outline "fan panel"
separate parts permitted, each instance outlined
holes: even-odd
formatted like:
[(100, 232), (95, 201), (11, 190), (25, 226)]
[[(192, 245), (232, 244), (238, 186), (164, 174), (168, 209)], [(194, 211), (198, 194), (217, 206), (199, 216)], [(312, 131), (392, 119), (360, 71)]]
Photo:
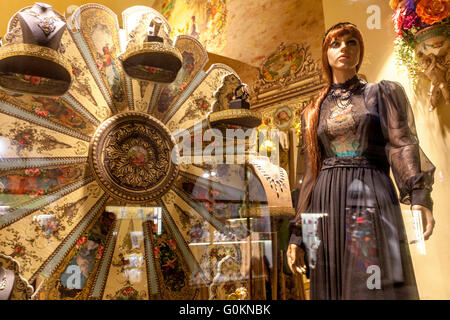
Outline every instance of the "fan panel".
[(153, 256), (155, 271), (158, 279), (160, 298), (166, 300), (190, 300), (195, 299), (198, 294), (198, 290), (191, 285), (191, 271), (185, 261), (178, 244), (174, 236), (168, 227), (168, 223), (163, 214), (163, 222), (161, 232), (157, 232), (149, 222), (143, 226), (152, 229), (148, 233), (150, 236), (150, 240)]
[(196, 121), (202, 121), (211, 110), (211, 107), (215, 99), (214, 94), (222, 82), (224, 76), (233, 72), (229, 67), (216, 64), (211, 67), (207, 74), (206, 78), (198, 86), (175, 114), (171, 118), (167, 125), (172, 132), (178, 129), (184, 129), (192, 127)]
[(210, 240), (210, 234), (213, 232), (212, 227), (197, 211), (192, 208), (180, 197), (173, 191), (169, 191), (162, 199), (171, 217), (176, 225), (186, 244), (202, 242), (206, 242)]
[(80, 7), (74, 15), (74, 19), (79, 19), (78, 24), (84, 41), (87, 45), (90, 55), (97, 67), (98, 73), (106, 86), (109, 97), (113, 102), (115, 107), (118, 111), (122, 111), (128, 108), (127, 96), (125, 84), (125, 76), (118, 58), (121, 50), (119, 35), (119, 29), (117, 17), (112, 11), (103, 6), (95, 4), (88, 4)]
[(0, 171), (0, 188), (2, 188), (0, 195), (0, 205), (13, 208), (33, 199), (38, 196), (44, 196), (57, 191), (81, 179), (87, 175), (90, 175), (88, 164), (78, 164), (80, 165), (62, 166), (38, 167), (9, 171)]
[(0, 118), (0, 145), (2, 158), (15, 158), (19, 157), (23, 158), (36, 157), (71, 157), (82, 156), (87, 157), (88, 153), (88, 142), (80, 140), (52, 130), (34, 125), (32, 123), (15, 118), (8, 115), (3, 114)]
[(62, 39), (62, 43), (65, 48), (65, 54), (72, 65), (73, 81), (69, 90), (68, 95), (72, 96), (78, 103), (86, 109), (97, 119), (101, 122), (110, 116), (111, 112), (107, 102), (103, 96), (101, 91), (97, 85), (74, 40), (71, 33), (67, 30), (64, 34)]
[(215, 165), (205, 164), (182, 164), (180, 167), (181, 174), (190, 177), (193, 179), (201, 178), (199, 179), (207, 181), (211, 181), (213, 188), (216, 184), (220, 186), (220, 188), (225, 189), (229, 188), (239, 190), (245, 190), (245, 170), (244, 166), (240, 165), (228, 164), (219, 164)]
[(118, 220), (119, 226), (116, 244), (108, 274), (103, 295), (103, 299), (110, 300), (119, 300), (128, 295), (123, 292), (136, 292), (135, 300), (145, 300), (149, 298), (147, 284), (147, 276), (146, 267), (144, 259), (145, 254), (143, 233), (142, 218), (136, 207), (126, 207), (126, 211), (118, 212), (112, 207), (107, 207), (107, 211), (114, 211)]
[(79, 112), (72, 107), (63, 98), (51, 98), (26, 95), (10, 95), (5, 92), (0, 90), (0, 101), (17, 109), (17, 114), (29, 114), (37, 118), (43, 119), (65, 127), (71, 131), (75, 131), (82, 135), (86, 136), (92, 134), (95, 130), (95, 125), (89, 121)]
[(31, 278), (71, 232), (103, 193), (100, 189), (96, 182), (92, 183), (75, 191), (39, 210), (38, 210), (5, 228), (0, 231), (0, 246), (5, 254), (12, 256), (20, 263), (24, 277)]
[[(219, 183), (215, 183), (209, 180), (199, 177), (186, 176), (186, 174), (182, 174), (174, 185), (182, 191), (181, 197), (188, 197), (189, 201), (194, 203), (204, 211), (208, 212), (209, 215), (222, 222), (223, 226), (224, 225), (229, 223), (225, 223), (228, 219), (237, 218), (241, 218), (241, 210), (243, 210), (243, 200), (245, 196), (245, 192), (242, 190), (225, 187)], [(240, 239), (246, 235), (238, 231), (234, 225), (231, 232)], [(230, 232), (226, 227), (222, 227), (218, 230), (226, 235)]]
[(183, 60), (182, 66), (175, 80), (166, 86), (161, 86), (161, 90), (157, 93), (158, 97), (155, 107), (152, 109), (151, 114), (164, 121), (169, 113), (172, 113), (176, 111), (174, 107), (180, 99), (185, 91), (187, 92), (192, 90), (194, 88), (188, 88), (196, 76), (203, 68), (208, 60), (208, 56), (206, 51), (204, 48), (196, 39), (189, 36), (180, 36), (176, 39), (175, 46), (180, 52), (182, 54)]
[(41, 168), (55, 166), (61, 166), (74, 165), (88, 162), (88, 157), (54, 157), (52, 158), (16, 158), (0, 159), (0, 170), (4, 171), (8, 170), (36, 168)]
[(111, 234), (114, 227), (115, 216), (110, 213), (102, 211), (101, 215), (95, 214), (96, 217), (90, 221), (88, 228), (84, 230), (70, 250), (52, 274), (50, 278), (44, 280), (39, 293), (39, 300), (84, 300), (88, 299), (91, 289), (95, 281), (95, 276), (98, 270), (105, 248), (111, 239)]

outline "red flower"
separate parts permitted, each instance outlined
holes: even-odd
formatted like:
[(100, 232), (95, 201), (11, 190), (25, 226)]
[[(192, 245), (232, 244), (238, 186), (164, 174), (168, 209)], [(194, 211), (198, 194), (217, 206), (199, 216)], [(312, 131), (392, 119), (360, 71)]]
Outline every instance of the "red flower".
[(187, 86), (186, 82), (185, 84), (184, 82), (180, 87), (181, 90), (184, 90)]
[(20, 138), (18, 141), (20, 145), (25, 146), (27, 145), (27, 141), (24, 139)]
[(159, 259), (160, 257), (160, 247), (156, 246), (153, 251), (153, 253), (156, 259)]
[(167, 242), (169, 246), (172, 250), (175, 250), (176, 248), (176, 242), (173, 240), (167, 240)]
[(41, 82), (41, 78), (36, 76), (32, 76), (30, 79), (30, 82), (35, 85), (37, 85)]
[(52, 97), (51, 99), (56, 102), (58, 102), (59, 98), (57, 97)]
[(158, 70), (159, 69), (155, 67), (145, 66), (144, 68), (148, 70), (148, 71), (152, 73), (156, 73)]
[(33, 197), (39, 196), (43, 194), (44, 194), (44, 193), (43, 189), (41, 189), (37, 190), (37, 191), (33, 193), (32, 191), (29, 195)]
[(16, 246), (14, 250), (15, 252), (16, 253), (20, 255), (24, 255), (25, 254), (25, 250), (22, 246), (18, 245), (19, 246)]

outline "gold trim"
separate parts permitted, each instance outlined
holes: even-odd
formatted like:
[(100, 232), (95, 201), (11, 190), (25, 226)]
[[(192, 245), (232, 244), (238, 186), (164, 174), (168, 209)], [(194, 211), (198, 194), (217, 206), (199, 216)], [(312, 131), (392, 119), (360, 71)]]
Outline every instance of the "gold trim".
[(71, 82), (73, 81), (72, 70), (71, 64), (69, 62), (64, 56), (57, 51), (47, 47), (31, 44), (21, 43), (16, 44), (11, 44), (1, 47), (0, 52), (0, 60), (7, 58), (21, 55), (22, 56), (28, 56), (41, 58), (60, 65), (70, 74)]
[(126, 51), (119, 56), (119, 60), (124, 61), (135, 55), (143, 53), (158, 52), (158, 53), (169, 54), (173, 56), (181, 61), (183, 60), (182, 56), (178, 49), (165, 43), (155, 42), (146, 42), (139, 44), (130, 46)]
[[(227, 109), (222, 111), (212, 112), (208, 114), (207, 118), (210, 123), (214, 123), (223, 121), (232, 120), (236, 120), (239, 122), (242, 122), (238, 120), (243, 120), (246, 122), (260, 121), (259, 122), (260, 125), (262, 122), (262, 117), (261, 112), (248, 109)], [(253, 123), (252, 126), (253, 128)]]
[(247, 213), (240, 216), (247, 218), (248, 217), (262, 217), (261, 212), (263, 210), (269, 210), (270, 216), (272, 218), (293, 218), (295, 215), (295, 209), (292, 207), (285, 207), (264, 206), (260, 207), (252, 207), (248, 208), (243, 212)]

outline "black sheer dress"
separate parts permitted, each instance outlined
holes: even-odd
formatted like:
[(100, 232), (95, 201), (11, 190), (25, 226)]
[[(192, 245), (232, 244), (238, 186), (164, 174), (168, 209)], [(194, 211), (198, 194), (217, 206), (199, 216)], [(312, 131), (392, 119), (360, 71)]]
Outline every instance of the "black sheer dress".
[[(318, 177), (314, 184), (308, 154), (305, 150), (305, 171), (302, 181), (297, 209), (310, 215), (303, 215), (301, 228), (298, 219), (290, 224), (294, 226), (290, 242), (305, 247), (310, 266), (311, 299), (419, 299), (399, 202), (413, 205), (420, 204), (432, 210), (431, 193), (435, 168), (419, 148), (413, 117), (406, 94), (399, 84), (389, 81), (370, 84), (355, 77), (343, 84), (333, 85), (321, 106), (318, 127), (318, 134), (322, 163)], [(389, 175), (391, 169), (400, 193), (399, 198)], [(310, 231), (305, 239), (305, 230), (313, 230), (309, 225), (316, 223), (315, 239)], [(313, 212), (319, 218), (311, 219)]]

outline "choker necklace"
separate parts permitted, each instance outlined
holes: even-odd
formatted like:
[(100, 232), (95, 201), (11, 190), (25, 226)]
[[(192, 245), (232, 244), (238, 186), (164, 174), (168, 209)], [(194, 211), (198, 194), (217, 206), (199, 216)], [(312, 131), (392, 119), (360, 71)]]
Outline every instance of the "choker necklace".
[(3, 271), (3, 276), (1, 277), (0, 284), (0, 291), (5, 289), (7, 284), (6, 270), (4, 268)]
[(345, 109), (351, 106), (351, 96), (360, 89), (361, 86), (366, 83), (364, 80), (360, 80), (356, 75), (342, 84), (336, 83), (331, 84), (329, 94), (331, 96), (338, 108)]

